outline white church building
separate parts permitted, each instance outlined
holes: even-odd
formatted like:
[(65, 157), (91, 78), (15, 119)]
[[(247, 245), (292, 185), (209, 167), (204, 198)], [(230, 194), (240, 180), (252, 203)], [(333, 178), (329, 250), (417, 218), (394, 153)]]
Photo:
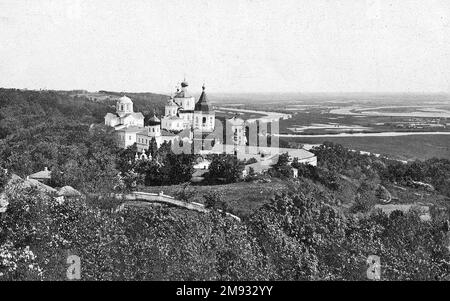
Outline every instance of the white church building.
[(123, 96), (117, 100), (116, 107), (116, 113), (107, 113), (105, 117), (105, 125), (107, 125), (118, 129), (131, 126), (144, 127), (144, 115), (140, 112), (135, 113), (133, 110), (133, 103), (131, 99), (127, 96)]
[[(204, 84), (198, 101), (196, 102), (194, 97), (188, 93), (188, 83), (184, 80), (181, 84), (181, 89), (178, 88), (176, 92), (169, 100), (165, 107), (165, 114), (160, 119), (155, 115), (144, 125), (144, 115), (140, 112), (134, 112), (132, 100), (126, 96), (119, 98), (116, 104), (116, 113), (107, 113), (105, 117), (105, 125), (116, 128), (117, 138), (118, 147), (126, 148), (136, 143), (139, 151), (148, 149), (152, 139), (155, 139), (158, 147), (165, 141), (174, 141), (178, 139), (185, 141), (193, 139), (192, 131), (207, 133), (214, 131), (215, 125), (215, 113), (208, 103)], [(187, 129), (191, 132), (190, 136), (183, 133), (182, 137), (178, 134)]]
[(198, 101), (195, 103), (195, 97), (188, 93), (188, 83), (184, 80), (181, 84), (181, 90), (178, 89), (174, 96), (170, 98), (165, 108), (165, 114), (161, 119), (161, 128), (171, 131), (181, 131), (185, 129), (191, 129), (200, 130), (203, 132), (213, 132), (215, 125), (215, 112), (210, 107), (207, 101), (207, 97), (205, 91), (205, 86), (203, 85), (201, 94)]
[[(119, 98), (116, 104), (116, 113), (107, 113), (105, 117), (105, 125), (116, 128), (118, 147), (126, 148), (136, 143), (138, 151), (145, 157), (145, 152), (149, 149), (153, 139), (154, 139), (158, 148), (165, 142), (177, 143), (181, 142), (201, 142), (202, 147), (199, 153), (204, 155), (214, 153), (222, 153), (235, 154), (240, 160), (255, 158), (258, 162), (250, 166), (255, 170), (264, 171), (272, 165), (281, 153), (288, 153), (291, 159), (297, 158), (299, 162), (313, 165), (317, 165), (317, 159), (314, 154), (304, 149), (285, 149), (273, 147), (252, 146), (247, 140), (246, 128), (249, 124), (249, 120), (246, 121), (236, 116), (226, 120), (225, 132), (225, 140), (222, 144), (219, 133), (219, 140), (208, 136), (214, 132), (216, 125), (215, 112), (208, 102), (204, 84), (199, 98), (197, 102), (194, 97), (188, 93), (188, 83), (183, 81), (179, 90), (170, 98), (165, 106), (165, 114), (160, 119), (154, 114), (144, 125), (144, 115), (139, 112), (134, 112), (132, 100), (126, 96)], [(207, 143), (215, 141), (208, 147), (204, 147)]]

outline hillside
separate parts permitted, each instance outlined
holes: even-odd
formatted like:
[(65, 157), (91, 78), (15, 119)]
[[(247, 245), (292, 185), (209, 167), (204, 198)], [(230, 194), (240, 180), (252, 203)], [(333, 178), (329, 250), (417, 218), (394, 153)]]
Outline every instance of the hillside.
[[(130, 92), (119, 92), (103, 91), (99, 91), (99, 93), (110, 96), (115, 97), (120, 97), (126, 95), (133, 100), (134, 110), (136, 112), (141, 112), (146, 116), (152, 116), (154, 111), (156, 115), (160, 116), (165, 114), (164, 110), (164, 106), (165, 106), (170, 96), (160, 94), (145, 92), (140, 93)], [(116, 102), (112, 101), (107, 102), (109, 106), (114, 106)]]
[[(225, 170), (229, 177), (211, 173), (207, 176), (225, 179), (229, 184), (189, 185), (183, 193), (184, 184), (191, 179), (196, 156), (190, 155), (174, 155), (168, 143), (152, 151), (152, 160), (134, 160), (136, 148), (118, 149), (114, 142), (112, 129), (102, 125), (103, 114), (110, 109), (106, 103), (73, 97), (55, 91), (26, 91), (2, 89), (0, 94), (2, 138), (0, 142), (0, 280), (66, 280), (66, 254), (73, 254), (83, 258), (82, 280), (367, 280), (367, 256), (376, 255), (381, 258), (383, 267), (382, 280), (448, 280), (450, 272), (449, 235), (450, 160), (433, 159), (405, 164), (385, 158), (359, 154), (339, 145), (327, 143), (312, 150), (318, 158), (318, 166), (303, 165), (295, 161), (290, 166), (282, 155), (267, 175), (251, 175), (244, 183), (239, 177), (243, 163), (232, 156), (223, 161), (219, 154), (215, 161), (216, 172)], [(120, 209), (120, 203), (110, 197), (111, 192), (128, 192), (135, 189), (172, 194), (177, 198), (204, 203), (209, 211), (201, 213), (162, 205), (129, 206)], [(15, 173), (23, 178), (47, 166), (53, 173), (48, 184), (54, 187), (72, 186), (85, 196), (60, 199), (51, 191), (41, 191), (9, 180)], [(373, 208), (388, 201), (390, 205), (412, 205), (423, 203), (439, 210), (430, 210), (430, 219), (425, 220), (414, 210), (395, 211), (387, 214)], [(241, 221), (227, 217), (218, 210), (224, 208), (242, 217)], [(292, 177), (291, 166), (298, 169), (298, 180)]]

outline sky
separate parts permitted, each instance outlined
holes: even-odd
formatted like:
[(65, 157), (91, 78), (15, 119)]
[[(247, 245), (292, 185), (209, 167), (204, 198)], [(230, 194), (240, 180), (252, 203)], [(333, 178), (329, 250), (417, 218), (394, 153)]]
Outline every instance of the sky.
[(93, 1), (77, 0), (0, 0), (0, 87), (36, 89), (76, 89), (171, 93), (184, 78), (189, 82), (191, 91), (199, 92), (204, 82), (208, 91), (222, 93), (261, 92), (450, 92), (450, 1), (446, 0), (332, 0), (188, 0), (97, 0)]

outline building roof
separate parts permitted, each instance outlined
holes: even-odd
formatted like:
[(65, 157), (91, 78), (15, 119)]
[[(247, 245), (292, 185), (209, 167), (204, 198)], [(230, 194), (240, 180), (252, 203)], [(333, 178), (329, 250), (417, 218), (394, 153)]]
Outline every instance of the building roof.
[(105, 119), (108, 117), (112, 118), (110, 117), (115, 117), (119, 116), (115, 113), (107, 113), (105, 116)]
[(34, 173), (30, 175), (29, 174), (29, 178), (34, 179), (51, 179), (51, 172), (46, 166), (43, 171), (41, 171)]
[(191, 130), (188, 128), (186, 129), (185, 129), (178, 133), (177, 136), (179, 136), (181, 138), (191, 138), (191, 134), (192, 134)]
[(144, 115), (140, 112), (135, 112), (128, 114), (134, 117), (134, 118), (143, 119), (144, 117)]
[(287, 153), (294, 158), (302, 159), (306, 159), (314, 157), (316, 155), (304, 149), (283, 148), (279, 148), (279, 153)]
[(205, 91), (205, 87), (203, 84), (202, 90), (203, 90), (201, 95), (199, 99), (195, 105), (194, 111), (210, 112), (210, 108), (208, 104), (207, 97)]
[(131, 104), (133, 103), (130, 98), (124, 95), (124, 97), (123, 95), (120, 99), (119, 97), (118, 103), (121, 104)]
[(158, 125), (161, 123), (160, 119), (155, 116), (157, 115), (153, 114), (154, 115), (150, 118), (149, 119), (147, 123), (147, 125), (151, 126)]
[(188, 110), (180, 109), (178, 113), (181, 114), (193, 113), (195, 111), (193, 110)]
[(171, 132), (164, 129), (162, 129), (161, 132), (161, 136), (171, 136), (169, 137), (173, 136), (177, 136), (175, 134)]
[(130, 126), (131, 127), (127, 127), (117, 130), (119, 131), (128, 132), (137, 133), (143, 130), (143, 128), (142, 127)]
[(124, 115), (121, 117), (118, 114), (114, 113), (107, 113), (105, 116), (105, 118), (110, 117), (108, 118), (114, 117), (119, 118), (126, 118), (130, 116), (137, 119), (144, 119), (144, 115), (140, 112), (134, 112), (132, 113), (128, 113)]
[(57, 194), (60, 196), (72, 197), (76, 197), (81, 196), (81, 193), (72, 187), (70, 186), (65, 186), (61, 188), (60, 188)]
[(56, 192), (56, 189), (42, 183), (35, 179), (27, 178), (29, 179), (24, 180), (23, 185), (26, 187), (34, 187), (42, 191), (48, 192), (49, 193)]
[(201, 177), (206, 173), (209, 171), (206, 169), (197, 169), (197, 171), (196, 169), (192, 175), (192, 177)]
[(169, 117), (164, 117), (164, 119), (171, 120), (179, 120), (181, 121), (185, 120), (177, 116), (171, 116)]

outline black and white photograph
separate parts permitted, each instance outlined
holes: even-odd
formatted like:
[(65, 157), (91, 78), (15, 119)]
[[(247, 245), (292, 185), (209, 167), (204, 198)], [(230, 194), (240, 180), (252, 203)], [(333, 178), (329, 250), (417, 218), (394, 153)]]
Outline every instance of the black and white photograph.
[(152, 283), (168, 297), (260, 296), (275, 297), (282, 291), (276, 283), (348, 282), (450, 281), (450, 0), (65, 0), (0, 0), (0, 282), (100, 282), (127, 281)]

